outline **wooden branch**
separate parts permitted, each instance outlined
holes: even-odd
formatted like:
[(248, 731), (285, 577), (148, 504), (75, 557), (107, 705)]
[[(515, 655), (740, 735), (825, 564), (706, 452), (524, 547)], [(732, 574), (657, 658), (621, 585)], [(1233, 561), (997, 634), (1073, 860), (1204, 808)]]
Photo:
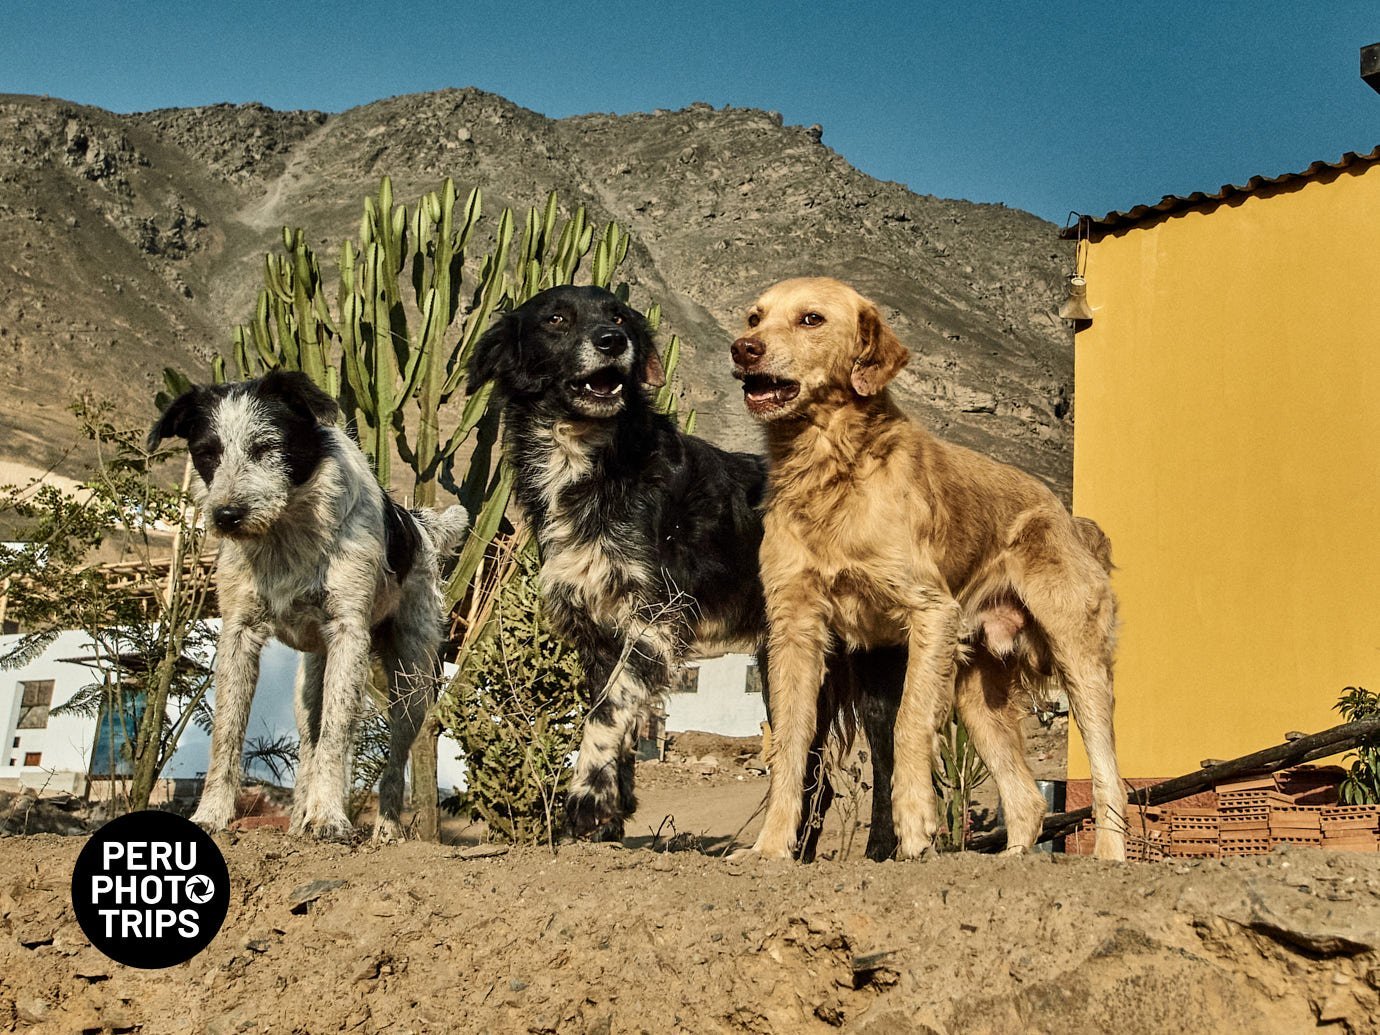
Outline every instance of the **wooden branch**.
[[(1222, 782), (1248, 773), (1269, 772), (1323, 758), (1360, 746), (1365, 740), (1380, 737), (1380, 718), (1342, 724), (1319, 733), (1305, 736), (1148, 787), (1129, 792), (1129, 803), (1142, 806), (1162, 804), (1210, 789)], [(1038, 841), (1042, 842), (1071, 832), (1092, 816), (1092, 806), (1050, 816), (1045, 819)], [(1005, 828), (1000, 827), (969, 840), (967, 848), (974, 851), (993, 851), (1005, 846)]]

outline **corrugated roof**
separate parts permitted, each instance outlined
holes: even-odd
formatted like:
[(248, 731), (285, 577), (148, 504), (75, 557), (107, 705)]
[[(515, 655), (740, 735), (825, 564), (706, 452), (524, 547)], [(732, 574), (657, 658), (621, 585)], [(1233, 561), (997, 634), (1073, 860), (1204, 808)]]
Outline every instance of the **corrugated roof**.
[[(1241, 185), (1225, 185), (1215, 194), (1199, 192), (1184, 196), (1168, 195), (1155, 205), (1141, 205), (1126, 211), (1109, 212), (1104, 217), (1085, 217), (1085, 231), (1100, 236), (1192, 208), (1205, 203), (1222, 202), (1254, 194), (1267, 187), (1284, 186), (1309, 180), (1329, 171), (1345, 170), (1354, 166), (1380, 163), (1380, 146), (1368, 153), (1347, 152), (1336, 162), (1315, 162), (1302, 172), (1285, 174), (1274, 177), (1256, 176)], [(1065, 229), (1060, 236), (1065, 239), (1077, 238), (1077, 224)]]

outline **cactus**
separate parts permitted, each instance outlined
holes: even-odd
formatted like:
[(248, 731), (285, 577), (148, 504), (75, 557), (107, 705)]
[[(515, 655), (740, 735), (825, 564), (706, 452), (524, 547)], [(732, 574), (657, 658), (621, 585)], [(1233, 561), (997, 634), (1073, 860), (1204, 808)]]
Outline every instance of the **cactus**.
[[(438, 484), (454, 492), (476, 518), (472, 534), (446, 587), (448, 604), (463, 598), (506, 508), (513, 478), (497, 461), (498, 412), (486, 387), (466, 400), (455, 429), (443, 435), (439, 414), (463, 385), (468, 356), (496, 310), (519, 304), (546, 287), (573, 282), (583, 260), (593, 251), (592, 283), (609, 287), (631, 241), (619, 226), (610, 222), (597, 237), (582, 206), (561, 221), (556, 193), (528, 211), (519, 237), (510, 208), (500, 213), (491, 252), (480, 261), (469, 306), (462, 310), (461, 295), (467, 248), (482, 216), (482, 194), (476, 187), (459, 206), (455, 186), (449, 179), (410, 208), (395, 203), (390, 179), (383, 177), (376, 195), (364, 202), (357, 244), (346, 242), (340, 251), (338, 288), (333, 306), (328, 300), (319, 264), (301, 229), (283, 228), (284, 254), (267, 256), (254, 319), (235, 330), (232, 358), (241, 378), (277, 367), (300, 369), (339, 400), (382, 485), (391, 485), (393, 452), (411, 469), (414, 505), (435, 505)], [(457, 452), (470, 440), (473, 446), (468, 464), (458, 479), (455, 470)], [(401, 284), (404, 273), (412, 289), (407, 299)], [(226, 375), (223, 361), (215, 367), (218, 379)]]

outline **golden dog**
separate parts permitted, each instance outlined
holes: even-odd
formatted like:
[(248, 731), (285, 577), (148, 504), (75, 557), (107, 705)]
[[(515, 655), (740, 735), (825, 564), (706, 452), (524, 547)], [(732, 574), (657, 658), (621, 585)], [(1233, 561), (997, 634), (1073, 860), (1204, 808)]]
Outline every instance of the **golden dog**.
[(1046, 486), (1025, 473), (934, 437), (900, 411), (884, 388), (910, 358), (872, 303), (834, 279), (796, 279), (766, 290), (747, 314), (747, 330), (731, 349), (748, 408), (766, 427), (770, 472), (761, 561), (770, 622), (769, 679), (773, 696), (773, 753), (768, 811), (753, 853), (789, 858), (800, 817), (803, 774), (816, 725), (817, 698), (830, 641), (837, 636), (850, 650), (904, 643), (910, 654), (895, 728), (893, 808), (901, 858), (919, 857), (931, 848), (939, 826), (931, 777), (940, 730), (956, 704), (975, 746), (995, 778), (1007, 819), (1009, 853), (1027, 850), (1037, 839), (1046, 806), (1025, 760), (1019, 723), (1021, 675), (1032, 671), (1059, 675), (1091, 759), (1097, 857), (1124, 859), (1125, 793), (1119, 778), (1112, 723), (1115, 602), (1109, 579), (1110, 545), (1094, 522), (1073, 518)]

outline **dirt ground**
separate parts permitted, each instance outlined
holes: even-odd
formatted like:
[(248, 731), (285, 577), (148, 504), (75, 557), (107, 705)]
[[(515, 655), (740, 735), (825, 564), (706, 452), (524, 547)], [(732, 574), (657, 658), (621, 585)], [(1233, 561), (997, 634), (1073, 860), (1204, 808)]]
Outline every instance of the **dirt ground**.
[(0, 1030), (31, 1032), (264, 1032), (727, 1033), (1005, 1033), (1380, 1032), (1380, 857), (1290, 850), (1255, 859), (1111, 865), (1077, 857), (949, 855), (918, 863), (871, 863), (861, 859), (862, 828), (847, 859), (837, 811), (826, 826), (822, 860), (812, 865), (722, 859), (716, 851), (749, 820), (768, 784), (752, 767), (752, 742), (683, 738), (667, 762), (640, 767), (640, 807), (625, 846), (563, 845), (556, 852), (470, 844), (476, 831), (452, 824), (449, 844), (334, 845), (298, 840), (271, 828), (220, 836), (234, 885), (229, 915), (220, 935), (200, 957), (167, 971), (139, 971), (111, 962), (89, 946), (72, 917), (68, 884), (83, 837), (48, 834), (0, 837)]

